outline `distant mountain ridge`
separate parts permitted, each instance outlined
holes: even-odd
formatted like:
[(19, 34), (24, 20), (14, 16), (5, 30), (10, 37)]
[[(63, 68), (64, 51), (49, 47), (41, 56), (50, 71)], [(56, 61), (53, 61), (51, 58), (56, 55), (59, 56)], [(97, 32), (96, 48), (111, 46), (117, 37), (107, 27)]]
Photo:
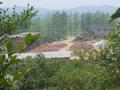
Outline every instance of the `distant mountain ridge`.
[[(69, 9), (59, 9), (55, 10), (38, 7), (34, 7), (36, 8), (34, 9), (38, 11), (38, 15), (45, 16), (43, 15), (47, 15), (47, 13), (51, 13), (57, 11), (65, 11), (69, 13), (75, 13), (73, 12), (84, 13), (90, 12), (94, 13), (98, 11), (100, 12), (112, 14), (113, 13), (117, 10), (117, 7), (112, 6), (108, 5), (103, 5), (105, 6), (82, 6)], [(18, 6), (17, 11), (20, 11), (25, 8), (23, 7), (19, 7)]]
[(118, 8), (113, 6), (107, 5), (103, 5), (105, 6), (82, 6), (70, 9), (66, 10), (70, 12), (74, 12), (83, 13), (90, 12), (94, 13), (98, 11), (106, 13), (110, 13), (110, 14), (114, 13), (117, 9)]
[(49, 12), (49, 13), (57, 11), (65, 11), (69, 13), (75, 13), (76, 12), (81, 13), (85, 13), (90, 12), (94, 13), (98, 11), (100, 12), (112, 14), (113, 13), (117, 10), (117, 7), (112, 6), (108, 5), (103, 5), (105, 6), (82, 6), (69, 9), (62, 9), (54, 10), (42, 8), (35, 8), (39, 11), (38, 12), (42, 14), (42, 13), (46, 14), (45, 13)]

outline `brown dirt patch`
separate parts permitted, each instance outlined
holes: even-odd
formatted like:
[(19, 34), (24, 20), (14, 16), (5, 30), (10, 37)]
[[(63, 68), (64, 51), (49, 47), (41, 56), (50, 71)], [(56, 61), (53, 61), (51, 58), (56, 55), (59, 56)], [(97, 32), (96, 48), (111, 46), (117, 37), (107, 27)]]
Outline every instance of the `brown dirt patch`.
[(33, 52), (45, 52), (54, 51), (58, 51), (59, 49), (67, 46), (67, 44), (63, 43), (57, 43), (55, 44), (48, 44), (37, 47), (34, 49), (30, 51)]
[(70, 50), (79, 50), (83, 49), (84, 50), (88, 50), (92, 48), (93, 47), (89, 44), (85, 42), (75, 42), (70, 48)]

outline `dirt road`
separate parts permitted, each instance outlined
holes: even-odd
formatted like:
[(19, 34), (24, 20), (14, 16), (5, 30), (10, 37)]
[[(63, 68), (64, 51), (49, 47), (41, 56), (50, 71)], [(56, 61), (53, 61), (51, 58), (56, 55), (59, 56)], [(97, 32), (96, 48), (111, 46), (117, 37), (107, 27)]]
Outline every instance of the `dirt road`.
[(70, 40), (65, 40), (61, 42), (66, 44), (68, 45), (62, 48), (58, 50), (60, 51), (65, 51), (69, 50), (69, 49), (74, 43)]

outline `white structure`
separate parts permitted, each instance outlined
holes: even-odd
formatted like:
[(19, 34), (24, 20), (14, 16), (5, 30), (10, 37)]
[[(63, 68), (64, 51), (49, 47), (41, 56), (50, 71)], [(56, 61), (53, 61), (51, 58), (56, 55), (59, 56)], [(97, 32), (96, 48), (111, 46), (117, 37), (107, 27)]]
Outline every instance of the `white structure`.
[(17, 53), (14, 55), (17, 55), (17, 58), (20, 59), (24, 59), (28, 57), (34, 58), (38, 56), (39, 55), (41, 54), (39, 53)]
[(40, 33), (36, 32), (25, 32), (23, 33), (18, 34), (14, 35), (7, 36), (10, 38), (14, 38), (18, 37), (23, 38), (28, 34), (31, 33), (33, 35), (38, 35)]
[(72, 53), (72, 51), (56, 51), (52, 52), (42, 52), (42, 53), (45, 57), (46, 58), (70, 58)]
[(107, 41), (106, 40), (102, 40), (98, 42), (92, 44), (93, 49), (95, 49), (95, 50), (100, 48), (104, 48), (107, 44)]
[(22, 54), (16, 53), (16, 55), (17, 55), (19, 59), (23, 59), (29, 57), (34, 58), (38, 56), (38, 55), (42, 55), (46, 58), (70, 58), (72, 53), (72, 51), (54, 51), (52, 52), (44, 52), (38, 53), (40, 52), (27, 53), (20, 53)]

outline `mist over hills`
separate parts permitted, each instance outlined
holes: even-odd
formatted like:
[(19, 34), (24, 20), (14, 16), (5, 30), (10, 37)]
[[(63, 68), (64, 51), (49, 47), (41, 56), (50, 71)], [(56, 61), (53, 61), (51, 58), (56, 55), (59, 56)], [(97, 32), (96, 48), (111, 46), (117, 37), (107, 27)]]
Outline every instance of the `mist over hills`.
[(103, 5), (105, 6), (83, 6), (70, 9), (69, 9), (66, 11), (72, 12), (76, 12), (83, 13), (90, 12), (95, 13), (97, 11), (111, 14), (115, 12), (117, 9), (118, 8), (113, 6), (107, 5)]
[(100, 12), (112, 14), (117, 10), (117, 7), (112, 6), (108, 5), (103, 5), (105, 6), (82, 6), (69, 9), (60, 9), (56, 10), (41, 8), (36, 8), (37, 11), (38, 9), (38, 15), (43, 15), (43, 16), (47, 14), (48, 12), (51, 13), (55, 12), (56, 11), (66, 11), (68, 13), (75, 13), (76, 12), (81, 13), (85, 13), (89, 12), (94, 13), (98, 11)]
[[(69, 9), (61, 9), (55, 10), (38, 7), (34, 7), (36, 8), (34, 9), (38, 11), (38, 14), (36, 15), (44, 16), (48, 14), (46, 13), (52, 13), (58, 11), (66, 11), (68, 13), (75, 13), (76, 12), (81, 13), (85, 13), (89, 12), (94, 13), (98, 11), (100, 12), (112, 14), (113, 13), (117, 10), (117, 7), (112, 6), (108, 5), (105, 5), (101, 6), (82, 6)], [(17, 7), (17, 11), (19, 12), (23, 10), (25, 7)], [(13, 8), (10, 8), (10, 12), (11, 10)]]

